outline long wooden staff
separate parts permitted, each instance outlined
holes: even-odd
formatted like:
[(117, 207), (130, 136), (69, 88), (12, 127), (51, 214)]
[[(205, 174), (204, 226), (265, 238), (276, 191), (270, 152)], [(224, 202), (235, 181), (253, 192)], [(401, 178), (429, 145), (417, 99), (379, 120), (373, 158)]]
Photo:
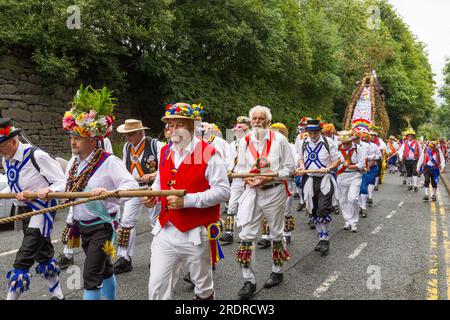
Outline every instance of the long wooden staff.
[[(97, 196), (93, 196), (89, 191), (86, 196), (90, 196), (87, 198), (83, 198), (79, 200), (51, 207), (14, 216), (0, 219), (0, 225), (10, 223), (15, 221), (22, 220), (29, 218), (36, 215), (54, 212), (70, 207), (98, 200), (103, 200), (108, 198), (131, 197), (165, 196), (172, 195), (182, 196), (186, 195), (186, 190), (166, 190), (162, 191), (150, 190), (139, 191), (119, 190), (114, 191), (108, 191), (101, 194)], [(65, 194), (65, 196), (59, 198), (68, 198), (68, 196), (73, 196), (77, 195), (77, 197), (82, 196), (82, 192), (74, 192), (72, 193), (58, 193), (61, 194)], [(37, 194), (28, 194), (34, 196)], [(15, 194), (9, 194), (10, 196)]]

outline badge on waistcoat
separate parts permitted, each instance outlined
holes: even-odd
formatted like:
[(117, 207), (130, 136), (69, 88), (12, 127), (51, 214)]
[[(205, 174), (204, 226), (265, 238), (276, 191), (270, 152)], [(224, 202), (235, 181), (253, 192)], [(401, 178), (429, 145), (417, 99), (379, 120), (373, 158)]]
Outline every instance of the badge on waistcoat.
[(136, 155), (132, 155), (131, 157), (131, 161), (133, 164), (137, 164), (139, 161), (139, 157)]
[(256, 161), (255, 165), (258, 170), (267, 169), (269, 169), (271, 165), (268, 159), (264, 157), (259, 157)]
[(156, 172), (157, 170), (157, 162), (154, 156), (152, 155), (150, 155), (148, 159), (146, 161), (146, 168), (152, 173)]

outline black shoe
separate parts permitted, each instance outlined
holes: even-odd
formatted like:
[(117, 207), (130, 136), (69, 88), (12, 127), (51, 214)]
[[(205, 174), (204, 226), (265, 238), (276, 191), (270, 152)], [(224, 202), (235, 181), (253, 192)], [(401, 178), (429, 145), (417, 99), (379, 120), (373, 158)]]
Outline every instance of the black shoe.
[(367, 216), (367, 210), (363, 209), (361, 211), (361, 216), (362, 218), (366, 218)]
[(403, 185), (406, 185), (407, 181), (405, 180), (403, 180)]
[(375, 191), (379, 191), (379, 187), (377, 184), (374, 188)]
[(293, 197), (293, 199), (297, 200), (301, 197), (299, 197), (299, 193), (295, 193)]
[(340, 211), (340, 207), (338, 206), (334, 206), (334, 213), (335, 215), (339, 215)]
[(265, 288), (271, 288), (277, 286), (283, 282), (283, 275), (282, 273), (278, 273), (272, 272), (268, 280), (265, 282), (264, 287)]
[(264, 249), (270, 247), (271, 245), (271, 241), (266, 239), (262, 239), (258, 241), (257, 244), (260, 249)]
[(62, 254), (56, 259), (58, 264), (59, 265), (61, 270), (67, 269), (70, 265), (74, 265), (74, 261), (73, 257), (69, 259), (63, 254)]
[(188, 273), (184, 276), (183, 281), (184, 281), (188, 283), (193, 284), (192, 279), (191, 281), (190, 273)]
[(240, 290), (238, 293), (238, 295), (240, 298), (240, 300), (248, 300), (252, 298), (256, 290), (256, 284), (252, 284), (251, 281), (246, 281), (244, 285)]
[(113, 265), (115, 275), (116, 274), (118, 274), (132, 271), (132, 264), (131, 260), (129, 261), (123, 257), (120, 257)]
[(419, 187), (415, 186), (414, 189), (415, 192), (418, 192), (419, 191)]
[(423, 198), (423, 201), (429, 201), (429, 196), (425, 195)]
[(321, 256), (324, 256), (328, 255), (329, 251), (329, 241), (323, 240), (322, 247), (321, 245), (320, 252)]
[(315, 245), (314, 251), (320, 251), (323, 243), (323, 240), (320, 240), (316, 246)]
[(434, 195), (432, 195), (431, 199), (433, 200), (431, 201), (436, 201), (436, 196)]
[(302, 211), (305, 207), (305, 203), (299, 203), (298, 208), (297, 206), (297, 211)]
[(223, 233), (220, 237), (219, 240), (225, 244), (232, 244), (234, 240), (233, 235), (233, 234), (227, 232)]
[(286, 244), (290, 244), (291, 242), (291, 236), (286, 236), (284, 237), (286, 241)]
[(413, 186), (408, 186), (408, 190), (413, 190)]
[(308, 222), (308, 223), (310, 227), (310, 229), (315, 229), (316, 227), (314, 223), (312, 222)]
[(373, 203), (373, 199), (369, 198), (367, 200), (367, 205), (370, 205), (370, 207)]

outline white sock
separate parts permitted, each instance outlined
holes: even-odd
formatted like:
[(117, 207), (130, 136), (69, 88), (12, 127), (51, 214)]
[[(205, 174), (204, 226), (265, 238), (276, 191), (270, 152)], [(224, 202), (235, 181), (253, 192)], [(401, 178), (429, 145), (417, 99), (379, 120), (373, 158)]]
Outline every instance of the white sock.
[(376, 177), (375, 180), (375, 186), (378, 186), (379, 182), (379, 177)]
[[(329, 226), (328, 222), (327, 224), (322, 223), (321, 225), (322, 229), (322, 232), (325, 233), (329, 233)], [(327, 235), (321, 238), (321, 240), (324, 240), (329, 241), (330, 237), (331, 236)]]
[(372, 199), (373, 192), (375, 187), (374, 185), (369, 185), (368, 188), (368, 198)]
[(433, 196), (436, 196), (437, 188), (432, 188), (432, 192)]
[(408, 185), (411, 186), (412, 186), (412, 177), (407, 177)]
[(418, 176), (413, 176), (412, 178), (414, 187), (417, 187), (418, 183)]
[(21, 295), (21, 293), (20, 292), (16, 292), (8, 291), (7, 297), (6, 300), (18, 300)]
[[(316, 230), (319, 236), (320, 236), (320, 234), (323, 230), (322, 228), (322, 224), (320, 223), (316, 225)], [(322, 240), (321, 237), (320, 240)]]
[(425, 196), (427, 196), (429, 195), (429, 188), (426, 187), (424, 188)]
[(362, 209), (366, 210), (367, 208), (367, 201), (368, 195), (366, 194), (361, 194), (360, 197), (360, 205), (361, 209)]
[[(46, 279), (45, 280), (47, 284), (49, 289), (54, 287), (53, 292), (51, 292), (52, 296), (54, 296), (60, 299), (62, 299), (64, 296), (62, 292), (61, 287), (58, 276), (53, 276), (53, 277)], [(57, 285), (56, 286), (56, 287), (53, 286)]]

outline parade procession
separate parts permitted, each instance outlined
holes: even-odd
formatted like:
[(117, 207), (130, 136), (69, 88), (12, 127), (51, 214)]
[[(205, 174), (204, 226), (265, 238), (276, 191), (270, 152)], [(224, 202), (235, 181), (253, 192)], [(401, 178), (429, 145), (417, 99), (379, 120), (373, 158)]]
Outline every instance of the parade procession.
[[(297, 300), (450, 300), (450, 153), (450, 57), (435, 70), (431, 48), (412, 31), (419, 30), (398, 0), (161, 1), (109, 2), (94, 0), (66, 7), (54, 0), (7, 1), (0, 5), (0, 38), (0, 288), (0, 300), (68, 300), (87, 305), (86, 300), (115, 300), (188, 301), (172, 314), (189, 315), (184, 307), (202, 308), (226, 299), (229, 306)], [(304, 308), (277, 307), (275, 313), (291, 312), (292, 316)], [(35, 306), (48, 317), (51, 307)], [(411, 4), (411, 8), (426, 12), (425, 7)], [(322, 308), (309, 307), (320, 315)]]
[[(122, 160), (114, 155), (109, 138), (115, 122), (115, 99), (111, 90), (80, 85), (61, 121), (73, 154), (71, 160), (56, 158), (21, 138), (26, 137), (10, 118), (0, 118), (1, 139), (0, 149), (8, 185), (0, 195), (1, 199), (15, 199), (15, 216), (0, 219), (0, 224), (14, 222), (24, 234), (12, 267), (7, 273), (7, 300), (19, 300), (36, 282), (34, 274), (43, 277), (51, 300), (65, 300), (60, 274), (75, 263), (74, 258), (81, 245), (78, 262), (82, 267), (82, 300), (114, 300), (121, 297), (116, 287), (123, 273), (133, 273), (132, 258), (140, 255), (148, 274), (148, 300), (176, 299), (175, 287), (179, 281), (192, 287), (193, 300), (220, 300), (220, 290), (214, 280), (224, 264), (236, 264), (228, 277), (244, 278), (235, 290), (236, 298), (242, 300), (253, 299), (259, 286), (268, 289), (281, 286), (290, 279), (285, 274), (287, 262), (297, 258), (292, 252), (306, 238), (317, 239), (312, 249), (321, 257), (316, 263), (327, 264), (327, 256), (339, 255), (342, 248), (332, 245), (333, 230), (345, 230), (350, 241), (354, 233), (368, 232), (365, 223), (372, 214), (371, 207), (384, 200), (376, 198), (376, 192), (382, 190), (385, 181), (411, 192), (407, 197), (420, 198), (419, 177), (423, 175), (423, 202), (436, 202), (439, 178), (445, 171), (448, 155), (446, 139), (419, 141), (409, 119), (400, 139), (388, 135), (389, 122), (376, 72), (372, 69), (359, 83), (347, 108), (341, 131), (337, 131), (335, 125), (310, 117), (300, 118), (292, 144), (287, 125), (273, 122), (271, 108), (259, 105), (250, 108), (247, 115), (237, 115), (230, 142), (220, 137), (222, 133), (216, 125), (203, 121), (207, 110), (203, 105), (177, 102), (166, 106), (161, 120), (164, 124), (164, 141), (149, 137), (141, 120), (129, 119), (115, 129), (125, 138)], [(151, 229), (150, 256), (143, 257), (144, 252), (135, 249), (139, 222)], [(66, 223), (59, 235), (54, 227), (59, 218)], [(264, 284), (257, 284), (257, 269), (265, 272)], [(51, 239), (59, 239), (64, 248), (58, 253)], [(228, 245), (234, 251), (231, 256), (223, 253)], [(67, 215), (60, 213), (68, 207)], [(146, 218), (140, 221), (141, 212)]]

